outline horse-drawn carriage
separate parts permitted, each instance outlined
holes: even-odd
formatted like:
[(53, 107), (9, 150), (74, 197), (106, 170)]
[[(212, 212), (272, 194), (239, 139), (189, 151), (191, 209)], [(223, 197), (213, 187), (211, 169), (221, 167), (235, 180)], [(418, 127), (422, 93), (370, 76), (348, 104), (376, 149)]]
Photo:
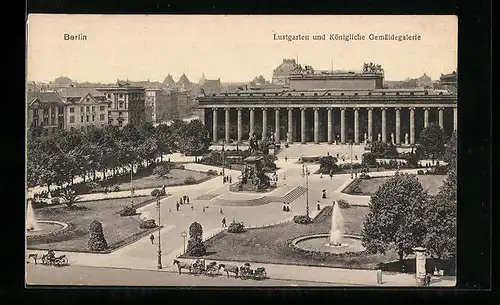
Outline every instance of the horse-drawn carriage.
[(55, 256), (55, 251), (51, 250), (50, 250), (45, 254), (29, 254), (29, 256), (27, 257), (34, 259), (35, 264), (37, 264), (39, 260), (43, 265), (56, 266), (64, 266), (69, 265), (69, 262), (66, 256), (66, 255)]
[(251, 269), (250, 263), (245, 263), (245, 265), (240, 267), (235, 265), (217, 264), (217, 262), (212, 262), (205, 266), (205, 260), (199, 259), (193, 262), (182, 262), (176, 259), (175, 259), (173, 263), (178, 269), (180, 275), (183, 269), (187, 269), (190, 274), (198, 275), (202, 275), (215, 276), (219, 275), (221, 268), (227, 275), (228, 278), (230, 273), (234, 273), (235, 278), (248, 279), (252, 279), (259, 280), (267, 278), (267, 274), (265, 268), (261, 267), (255, 269)]
[(243, 279), (252, 279), (259, 280), (267, 278), (267, 273), (264, 267), (260, 267), (256, 269), (251, 269), (251, 267), (249, 263), (245, 263), (244, 266), (240, 267), (240, 278)]

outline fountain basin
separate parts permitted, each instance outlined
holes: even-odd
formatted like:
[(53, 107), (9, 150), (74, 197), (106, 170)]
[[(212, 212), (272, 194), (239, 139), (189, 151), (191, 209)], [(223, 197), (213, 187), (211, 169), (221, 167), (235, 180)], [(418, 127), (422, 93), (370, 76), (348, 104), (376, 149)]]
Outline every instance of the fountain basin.
[(69, 234), (71, 233), (75, 226), (62, 222), (58, 221), (44, 220), (37, 220), (37, 230), (26, 230), (26, 241), (28, 245), (42, 243), (55, 242), (65, 238)]
[(39, 227), (35, 230), (27, 230), (27, 236), (51, 234), (60, 230), (63, 230), (68, 227), (68, 224), (62, 222), (45, 220), (37, 220), (37, 227)]
[(334, 254), (353, 253), (357, 252), (361, 253), (365, 251), (365, 249), (362, 245), (361, 237), (360, 236), (345, 234), (342, 237), (342, 244), (338, 246), (330, 245), (330, 238), (329, 234), (315, 234), (317, 235), (312, 235), (295, 238), (292, 242), (292, 246), (298, 249), (308, 252), (330, 253)]

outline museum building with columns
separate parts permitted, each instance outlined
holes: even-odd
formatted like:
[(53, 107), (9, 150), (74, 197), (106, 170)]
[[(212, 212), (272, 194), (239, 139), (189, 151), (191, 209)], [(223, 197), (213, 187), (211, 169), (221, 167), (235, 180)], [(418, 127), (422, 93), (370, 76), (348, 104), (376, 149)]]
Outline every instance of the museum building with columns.
[(416, 89), (383, 89), (384, 72), (378, 65), (368, 69), (366, 63), (363, 72), (337, 72), (315, 71), (310, 67), (295, 69), (289, 76), (288, 86), (278, 89), (243, 90), (202, 96), (198, 96), (199, 117), (207, 127), (214, 143), (247, 142), (252, 132), (259, 138), (274, 135), (276, 142), (301, 143), (350, 143), (358, 144), (377, 140), (392, 142), (397, 145), (412, 145), (418, 142), (419, 136), (424, 127), (435, 121), (448, 134), (457, 129), (457, 94), (446, 90)]

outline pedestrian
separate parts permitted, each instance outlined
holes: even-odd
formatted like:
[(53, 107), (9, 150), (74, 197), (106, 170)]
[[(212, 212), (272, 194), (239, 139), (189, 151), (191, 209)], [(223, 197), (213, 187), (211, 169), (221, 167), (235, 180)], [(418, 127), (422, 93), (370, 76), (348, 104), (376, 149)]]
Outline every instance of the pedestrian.
[(330, 175), (330, 180), (331, 180), (333, 176), (333, 172), (330, 172), (329, 177)]
[(153, 234), (150, 235), (151, 244), (154, 244), (154, 240), (155, 238)]
[(229, 176), (229, 183), (232, 183), (232, 176)]
[(190, 200), (189, 196), (186, 196), (187, 204), (190, 204)]
[(286, 163), (288, 159), (286, 155), (285, 157), (285, 161)]
[(223, 211), (221, 207), (220, 212), (220, 214), (223, 214)]
[(184, 204), (186, 204), (187, 199), (187, 195), (184, 195), (183, 198)]
[(222, 226), (223, 228), (227, 227), (226, 222), (225, 216), (222, 220)]
[(179, 211), (179, 202), (177, 202), (176, 205), (176, 210)]
[(286, 212), (286, 205), (284, 202), (283, 208), (283, 212)]
[(355, 176), (357, 179), (357, 172), (355, 172)]
[(191, 209), (194, 210), (194, 205), (191, 205)]
[(183, 202), (183, 198), (181, 196), (179, 202), (182, 206)]
[(430, 285), (432, 275), (429, 273), (427, 273), (424, 279), (424, 285), (425, 287), (429, 287)]
[(324, 178), (323, 177), (321, 172), (320, 175), (320, 179)]
[(203, 207), (203, 213), (205, 213), (205, 211), (206, 207), (204, 205)]
[(358, 160), (358, 157), (356, 153), (355, 156), (355, 160)]
[(337, 153), (337, 158), (339, 158), (339, 153)]
[(317, 210), (320, 211), (321, 210), (319, 201), (318, 200), (317, 206)]
[(286, 212), (290, 212), (290, 209), (288, 204), (286, 207)]
[(171, 208), (169, 208), (169, 212), (171, 212)]

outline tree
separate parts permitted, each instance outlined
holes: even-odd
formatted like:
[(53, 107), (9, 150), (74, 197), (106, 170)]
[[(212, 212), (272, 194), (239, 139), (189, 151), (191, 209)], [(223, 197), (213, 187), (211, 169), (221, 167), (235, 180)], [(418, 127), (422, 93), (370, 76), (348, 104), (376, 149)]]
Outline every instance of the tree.
[(193, 120), (188, 123), (184, 128), (184, 140), (180, 146), (181, 152), (187, 155), (191, 155), (198, 156), (202, 155), (209, 150), (211, 140), (208, 132), (206, 128), (200, 120)]
[(319, 158), (320, 168), (319, 170), (321, 173), (328, 174), (334, 171), (338, 168), (337, 161), (338, 161), (336, 157), (330, 156), (323, 156)]
[(96, 220), (94, 220), (90, 223), (89, 227), (90, 237), (88, 243), (88, 248), (92, 251), (101, 251), (105, 250), (108, 246), (107, 242), (104, 236), (103, 230), (102, 223)]
[(387, 149), (387, 143), (380, 141), (375, 141), (370, 144), (370, 148), (371, 152), (372, 153), (377, 156), (384, 156)]
[(188, 240), (187, 253), (188, 255), (193, 256), (202, 256), (206, 254), (206, 248), (203, 242), (202, 237), (203, 231), (202, 227), (199, 223), (195, 222), (194, 222), (190, 225), (189, 230), (190, 239)]
[(424, 208), (428, 200), (428, 195), (423, 189), (419, 181), (415, 175), (396, 175), (384, 183), (371, 197), (371, 201), (369, 206), (370, 210), (364, 222), (363, 234), (363, 245), (369, 252), (376, 253), (376, 252), (385, 253), (389, 247), (393, 246), (397, 249), (400, 260), (405, 256), (413, 252), (412, 247), (421, 246), (425, 234), (423, 222), (424, 216)]
[(363, 166), (368, 168), (377, 164), (375, 155), (373, 153), (369, 152), (362, 154), (362, 164)]
[(166, 154), (170, 154), (175, 145), (175, 141), (172, 129), (167, 125), (165, 124), (161, 124), (156, 127), (155, 132), (156, 143), (158, 148), (158, 152), (160, 156), (160, 160), (163, 161), (163, 155)]
[(444, 153), (444, 142), (445, 136), (444, 132), (437, 123), (431, 123), (429, 126), (423, 129), (420, 136), (418, 148), (420, 153), (426, 156), (430, 156), (433, 161)]
[(203, 230), (201, 225), (197, 222), (193, 222), (190, 226), (189, 228), (189, 232), (190, 238), (197, 237), (202, 238)]
[(64, 202), (68, 208), (72, 208), (76, 202), (80, 199), (76, 192), (73, 188), (69, 187), (67, 187), (62, 189), (60, 195)]
[(444, 158), (445, 163), (446, 161), (450, 166), (452, 168), (456, 169), (457, 163), (457, 136), (456, 131), (453, 131), (453, 132), (448, 142), (447, 142), (443, 158)]
[(170, 168), (169, 164), (162, 164), (158, 165), (154, 168), (153, 173), (158, 179), (162, 179), (167, 177), (170, 172)]
[(426, 229), (426, 233), (424, 241), (424, 245), (432, 255), (440, 259), (446, 259), (452, 257), (456, 254), (457, 220), (457, 187), (456, 172), (453, 168), (448, 171), (446, 180), (440, 188), (438, 194), (433, 196), (426, 207), (424, 220)]

